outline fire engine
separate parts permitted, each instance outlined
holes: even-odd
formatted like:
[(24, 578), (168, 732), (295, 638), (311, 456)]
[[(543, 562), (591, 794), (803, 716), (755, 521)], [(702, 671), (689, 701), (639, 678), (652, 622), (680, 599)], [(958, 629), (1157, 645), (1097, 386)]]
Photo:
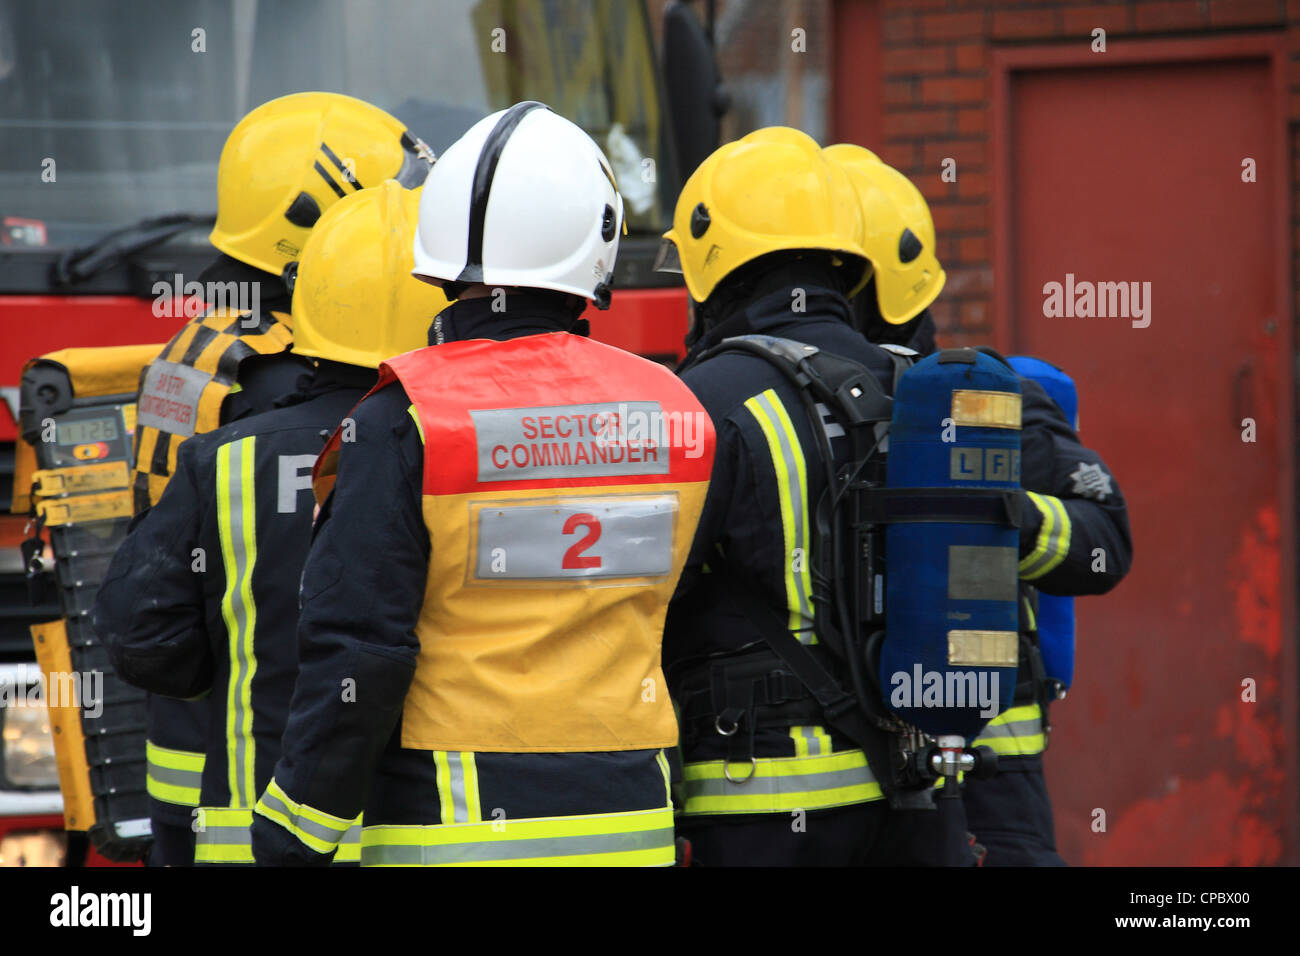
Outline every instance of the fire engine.
[[(671, 3), (664, 12), (662, 58), (657, 56), (646, 5), (585, 0), (517, 4), (506, 0), (390, 0), (361, 4), (333, 0), (183, 0), (151, 8), (147, 21), (126, 7), (48, 0), (40, 4), (0, 2), (0, 125), (6, 126), (0, 172), (0, 584), (0, 865), (105, 863), (60, 793), (53, 735), (64, 730), (45, 704), (42, 671), (33, 661), (33, 636), (40, 645), (40, 624), (65, 616), (68, 596), (85, 584), (69, 562), (23, 552), (35, 519), (32, 487), (13, 487), (21, 441), (20, 383), (30, 359), (66, 348), (95, 349), (164, 343), (202, 304), (190, 282), (216, 254), (206, 240), (216, 204), (217, 165), (224, 139), (242, 114), (276, 96), (303, 90), (337, 91), (360, 97), (392, 113), (439, 153), (479, 118), (519, 100), (538, 99), (583, 126), (608, 154), (627, 204), (629, 233), (620, 247), (612, 310), (589, 314), (595, 338), (669, 363), (681, 354), (687, 301), (676, 277), (655, 273), (654, 258), (683, 175), (716, 145), (721, 102), (718, 79), (706, 33), (688, 6)], [(54, 455), (108, 457), (129, 435), (135, 407), (121, 401), (59, 422)]]

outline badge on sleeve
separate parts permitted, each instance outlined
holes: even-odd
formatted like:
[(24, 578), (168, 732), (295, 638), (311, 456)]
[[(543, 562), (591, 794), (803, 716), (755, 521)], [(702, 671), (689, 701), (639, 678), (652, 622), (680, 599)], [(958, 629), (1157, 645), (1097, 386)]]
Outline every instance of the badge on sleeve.
[(1091, 464), (1080, 461), (1076, 470), (1068, 476), (1074, 481), (1072, 491), (1079, 496), (1104, 501), (1112, 492), (1111, 476), (1102, 468), (1101, 463)]

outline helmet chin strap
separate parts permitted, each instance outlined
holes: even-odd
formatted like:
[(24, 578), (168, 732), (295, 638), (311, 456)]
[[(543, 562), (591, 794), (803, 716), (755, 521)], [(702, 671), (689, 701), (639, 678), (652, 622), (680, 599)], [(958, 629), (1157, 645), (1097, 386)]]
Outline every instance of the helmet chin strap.
[(612, 291), (612, 287), (614, 279), (613, 272), (606, 273), (604, 280), (596, 286), (593, 295), (593, 303), (598, 310), (604, 311), (609, 309), (611, 303)]

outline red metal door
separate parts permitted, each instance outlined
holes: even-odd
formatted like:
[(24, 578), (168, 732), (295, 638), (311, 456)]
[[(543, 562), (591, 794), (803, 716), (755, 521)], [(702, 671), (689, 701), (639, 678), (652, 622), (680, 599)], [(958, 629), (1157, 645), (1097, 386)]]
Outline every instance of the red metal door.
[[(1193, 52), (1166, 44), (1152, 61), (1130, 51), (1128, 61), (1043, 68), (1053, 54), (1012, 54), (1000, 63), (1000, 255), (997, 264), (1002, 345), (1056, 362), (1079, 383), (1082, 439), (1105, 456), (1128, 497), (1137, 557), (1133, 571), (1111, 596), (1079, 599), (1076, 689), (1052, 711), (1055, 730), (1046, 762), (1062, 854), (1075, 864), (1260, 864), (1296, 861), (1296, 674), (1293, 630), (1291, 349), (1286, 188), (1275, 59), (1267, 47), (1252, 58), (1218, 59), (1208, 44)], [(1067, 283), (1067, 272), (1075, 282), (1150, 282), (1149, 319), (1045, 316), (1045, 283)], [(1243, 160), (1254, 160), (1257, 182), (1242, 182)], [(1243, 441), (1243, 419), (1254, 419), (1255, 442)]]

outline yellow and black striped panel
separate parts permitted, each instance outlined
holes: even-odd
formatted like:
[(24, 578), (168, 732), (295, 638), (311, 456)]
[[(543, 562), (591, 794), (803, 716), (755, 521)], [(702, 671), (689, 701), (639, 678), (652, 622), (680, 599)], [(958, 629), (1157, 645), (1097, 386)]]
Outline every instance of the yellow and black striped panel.
[[(239, 364), (251, 356), (277, 354), (292, 345), (292, 333), (288, 315), (276, 312), (262, 316), (257, 326), (246, 322), (251, 313), (220, 310), (195, 318), (177, 333), (159, 355), (158, 359), (194, 368), (210, 377), (199, 398), (194, 430), (197, 435), (218, 428), (222, 403), (235, 385)], [(142, 423), (135, 435), (134, 511), (138, 513), (156, 503), (175, 469), (177, 452), (185, 437)], [(150, 369), (147, 365), (140, 377), (141, 390)]]

